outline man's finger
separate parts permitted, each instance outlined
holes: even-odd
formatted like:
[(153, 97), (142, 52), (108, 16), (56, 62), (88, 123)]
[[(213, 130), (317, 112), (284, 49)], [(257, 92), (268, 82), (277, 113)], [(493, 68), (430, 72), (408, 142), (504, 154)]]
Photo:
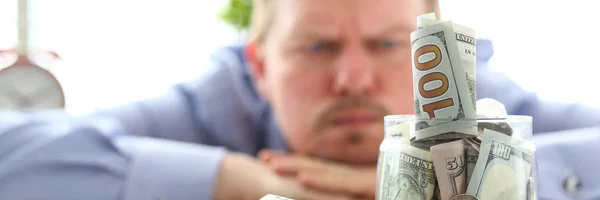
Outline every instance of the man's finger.
[(284, 156), (288, 154), (287, 153), (279, 151), (271, 150), (261, 150), (258, 154), (258, 158), (261, 162), (265, 163), (269, 162), (272, 158), (280, 156)]
[(322, 161), (302, 156), (294, 156), (286, 155), (284, 156), (274, 156), (269, 159), (268, 166), (276, 172), (280, 174), (294, 174), (302, 170), (326, 170), (331, 167), (327, 164), (322, 162)]
[(359, 173), (358, 171), (339, 168), (340, 169), (326, 171), (320, 170), (304, 170), (298, 173), (297, 177), (300, 182), (307, 187), (315, 189), (333, 192), (341, 192), (367, 196), (375, 196), (375, 188), (371, 188), (376, 184), (376, 171), (370, 172), (373, 170), (361, 169)]
[(267, 165), (277, 173), (279, 174), (283, 174), (290, 175), (295, 174), (301, 170), (303, 170), (307, 168), (313, 168), (313, 166), (310, 166), (309, 161), (306, 160), (301, 158), (295, 157), (291, 156), (293, 157), (279, 157), (271, 159)]
[(276, 187), (281, 187), (271, 193), (280, 193), (285, 196), (286, 195), (291, 198), (298, 200), (322, 200), (320, 199), (327, 200), (360, 200), (360, 199), (348, 194), (328, 192), (324, 191), (310, 189), (298, 184), (296, 179), (283, 178)]

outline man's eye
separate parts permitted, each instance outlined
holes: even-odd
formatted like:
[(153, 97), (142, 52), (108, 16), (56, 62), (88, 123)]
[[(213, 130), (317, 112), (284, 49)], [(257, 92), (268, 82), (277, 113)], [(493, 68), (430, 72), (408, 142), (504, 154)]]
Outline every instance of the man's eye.
[(394, 41), (386, 40), (382, 40), (384, 41), (378, 41), (378, 46), (385, 48), (393, 48), (397, 46), (398, 46), (398, 42)]
[(312, 44), (309, 46), (309, 50), (312, 52), (319, 52), (323, 51), (327, 49), (327, 44), (323, 42), (319, 42), (319, 43)]

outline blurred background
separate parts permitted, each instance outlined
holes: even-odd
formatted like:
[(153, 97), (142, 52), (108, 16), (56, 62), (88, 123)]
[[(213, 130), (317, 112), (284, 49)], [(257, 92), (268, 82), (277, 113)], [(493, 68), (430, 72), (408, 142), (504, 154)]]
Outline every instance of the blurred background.
[[(243, 34), (220, 20), (218, 15), (230, 0), (30, 0), (31, 26), (31, 43), (38, 49), (56, 51), (62, 58), (57, 61), (42, 60), (42, 65), (54, 74), (62, 85), (65, 93), (68, 112), (77, 115), (163, 94), (173, 84), (199, 77), (210, 65), (210, 54), (215, 48), (243, 40)], [(478, 37), (491, 39), (495, 47), (495, 55), (491, 61), (493, 69), (507, 74), (524, 88), (538, 93), (540, 97), (551, 100), (569, 102), (576, 101), (600, 108), (600, 99), (595, 93), (596, 52), (595, 47), (600, 46), (600, 40), (595, 39), (595, 28), (589, 22), (599, 18), (595, 12), (599, 2), (584, 0), (562, 0), (554, 1), (532, 0), (440, 0), (442, 18), (473, 27), (478, 31)], [(12, 48), (17, 42), (17, 0), (0, 0), (0, 49)], [(9, 66), (11, 59), (0, 59), (0, 67)]]

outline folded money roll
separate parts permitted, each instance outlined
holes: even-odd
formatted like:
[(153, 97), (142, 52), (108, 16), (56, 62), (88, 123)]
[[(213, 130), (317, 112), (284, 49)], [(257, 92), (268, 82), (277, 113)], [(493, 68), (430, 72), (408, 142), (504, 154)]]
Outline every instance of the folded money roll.
[(429, 15), (418, 16), (418, 25), (419, 29), (411, 34), (413, 66), (413, 80), (415, 104), (415, 114), (418, 119), (416, 124), (415, 143), (440, 139), (457, 139), (477, 136), (475, 78), (475, 30), (446, 21), (435, 20), (435, 15)]

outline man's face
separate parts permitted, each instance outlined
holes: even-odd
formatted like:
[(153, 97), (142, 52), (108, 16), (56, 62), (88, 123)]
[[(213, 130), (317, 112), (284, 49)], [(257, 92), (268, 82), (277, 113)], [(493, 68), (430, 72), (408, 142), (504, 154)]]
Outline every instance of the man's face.
[(416, 16), (422, 13), (421, 1), (417, 0), (279, 0), (275, 18), (262, 49), (262, 58), (253, 59), (253, 69), (257, 86), (264, 98), (270, 102), (285, 139), (293, 150), (297, 153), (356, 164), (371, 163), (376, 162), (379, 147), (384, 135), (383, 116), (387, 114), (413, 114), (413, 103), (410, 34), (416, 27)]

